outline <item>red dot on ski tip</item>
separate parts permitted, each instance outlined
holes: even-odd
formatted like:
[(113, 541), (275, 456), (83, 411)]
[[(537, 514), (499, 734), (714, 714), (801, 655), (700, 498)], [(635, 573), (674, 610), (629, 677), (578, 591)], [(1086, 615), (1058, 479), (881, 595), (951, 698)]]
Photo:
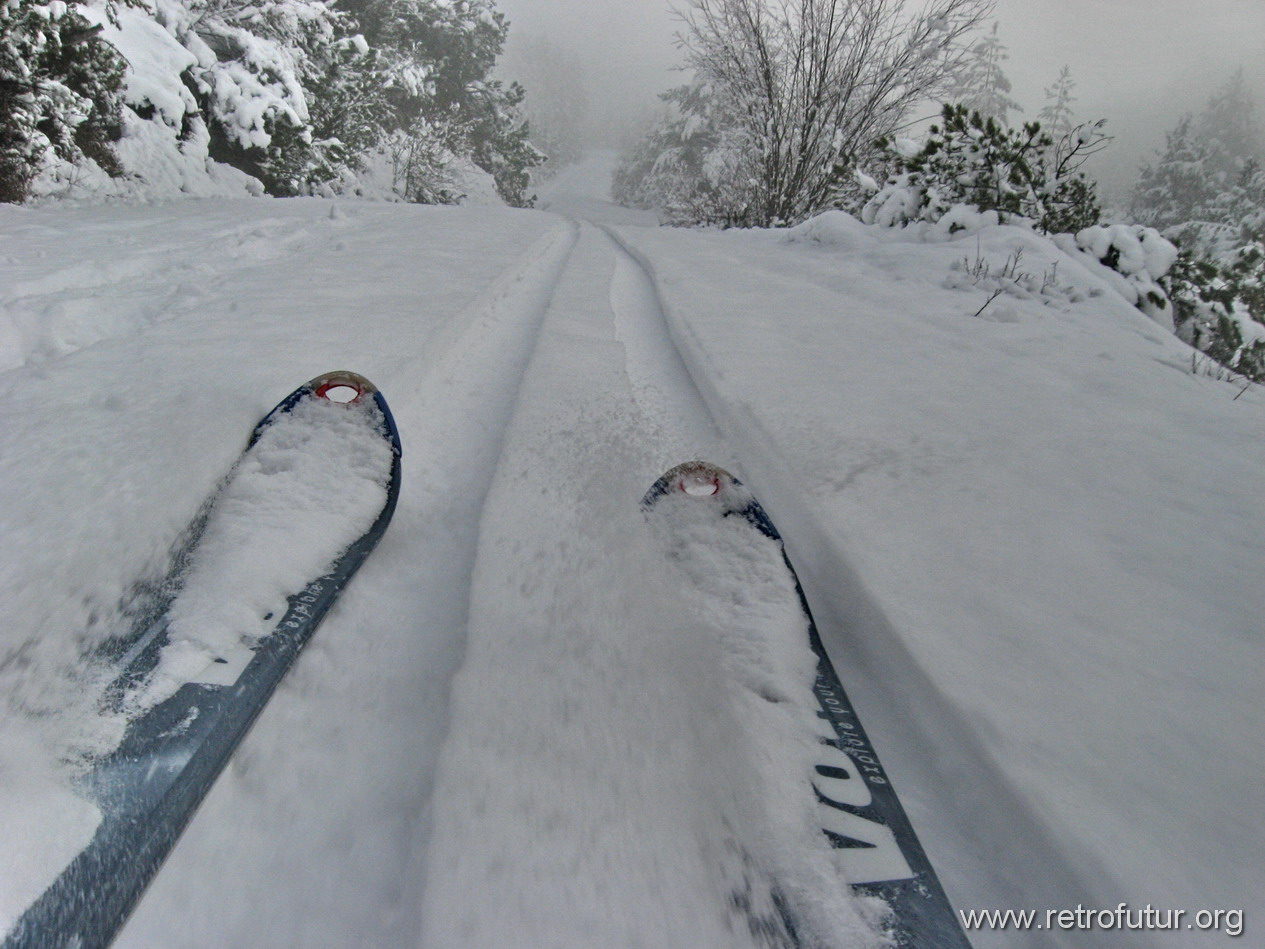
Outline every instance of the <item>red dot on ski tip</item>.
[(323, 384), (317, 388), (315, 394), (330, 401), (343, 404), (349, 404), (358, 400), (363, 393), (361, 388), (345, 380), (335, 380)]

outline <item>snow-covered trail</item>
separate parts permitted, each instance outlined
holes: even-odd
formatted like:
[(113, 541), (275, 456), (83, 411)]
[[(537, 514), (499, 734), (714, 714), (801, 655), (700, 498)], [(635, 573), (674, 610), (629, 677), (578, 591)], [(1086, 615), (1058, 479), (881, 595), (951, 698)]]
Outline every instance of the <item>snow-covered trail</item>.
[[(811, 821), (811, 797), (797, 752), (760, 742), (733, 708), (735, 683), (725, 675), (719, 644), (698, 617), (651, 538), (636, 501), (658, 474), (683, 458), (730, 454), (667, 339), (652, 285), (639, 265), (603, 231), (586, 223), (554, 294), (514, 415), (481, 522), (465, 663), (454, 680), (451, 735), (442, 752), (433, 811), (435, 834), (428, 858), (421, 944), (431, 948), (494, 945), (573, 947), (643, 945), (692, 949), (779, 945), (768, 863), (770, 821), (761, 770), (799, 777), (800, 830), (794, 883), (815, 880), (815, 918), (802, 920), (864, 943), (866, 936), (837, 877), (828, 886), (828, 848)], [(796, 812), (795, 790), (776, 809)]]
[[(17, 301), (79, 313), (93, 333), (27, 336), (9, 350), (23, 360), (13, 394), (73, 401), (67, 381), (96, 370), (123, 444), (138, 444), (134, 484), (148, 485), (155, 456), (195, 472), (152, 497), (105, 504), (104, 526), (56, 510), (48, 492), (67, 483), (117, 487), (109, 474), (50, 450), (66, 440), (32, 427), (27, 445), (50, 447), (47, 482), (11, 481), (48, 529), (67, 537), (85, 572), (71, 582), (64, 547), (23, 564), (33, 599), (63, 575), (107, 630), (118, 615), (101, 607), (129, 576), (159, 575), (180, 527), (232, 460), (240, 434), (276, 383), (342, 364), (369, 374), (389, 398), (406, 448), (401, 500), (392, 527), (271, 702), (204, 803), (117, 942), (125, 947), (231, 945), (306, 947), (501, 944), (590, 946), (648, 939), (660, 946), (766, 945), (749, 919), (775, 919), (771, 877), (762, 863), (770, 832), (758, 771), (778, 772), (776, 749), (757, 748), (733, 710), (714, 641), (700, 634), (650, 538), (636, 501), (664, 469), (694, 456), (736, 464), (669, 338), (652, 279), (607, 230), (571, 219), (525, 214), (492, 245), (476, 249), (432, 225), (411, 236), (404, 220), (384, 227), (377, 210), (294, 202), (259, 224), (189, 229), (162, 257), (122, 266), (135, 282), (90, 282), (103, 268), (45, 272), (18, 287)], [(841, 931), (859, 927), (810, 817), (810, 796), (797, 792), (809, 846), (781, 848), (778, 887), (817, 886), (811, 923)], [(54, 632), (79, 620), (60, 599), (24, 648), (37, 668), (74, 667), (80, 648)], [(114, 317), (130, 314), (133, 296), (187, 270), (200, 276), (150, 318), (92, 321), (92, 293), (111, 301)], [(48, 695), (50, 751), (82, 743), (73, 722), (91, 718), (89, 689), (77, 703), (66, 694)], [(420, 238), (427, 280), (466, 257), (439, 285), (399, 279), (400, 248)], [(118, 561), (102, 565), (94, 529), (155, 538), (148, 550), (120, 540)], [(227, 403), (199, 434), (172, 424), (201, 408), (200, 391)], [(512, 898), (494, 915), (486, 912), (494, 880), (514, 881)], [(159, 363), (165, 374), (129, 391), (129, 367)], [(12, 702), (32, 680), (14, 672)], [(506, 796), (474, 795), (482, 780)], [(374, 285), (372, 313), (360, 295)]]
[[(1189, 374), (1190, 352), (1111, 294), (1099, 277), (1037, 236), (1006, 227), (937, 246), (838, 217), (789, 232), (679, 232), (602, 199), (602, 161), (560, 177), (541, 198), (547, 213), (286, 200), (0, 211), (0, 590), (6, 622), (0, 634), (0, 929), (75, 847), (86, 816), (69, 807), (64, 755), (110, 740), (87, 726), (100, 683), (83, 660), (127, 611), (134, 581), (161, 575), (181, 531), (233, 461), (257, 418), (297, 383), (335, 367), (361, 371), (383, 388), (401, 427), (405, 479), (394, 523), (273, 698), (118, 941), (126, 949), (198, 947), (738, 946), (758, 942), (732, 905), (779, 889), (836, 936), (856, 923), (821, 836), (779, 781), (797, 766), (723, 670), (723, 640), (651, 543), (636, 500), (665, 468), (698, 456), (726, 465), (753, 488), (784, 532), (833, 658), (958, 908), (1143, 907), (1260, 911), (1261, 593), (1260, 394)], [(967, 253), (1001, 261), (1018, 250), (1078, 290), (1079, 302), (1000, 299), (978, 320), (979, 292), (944, 279)], [(1205, 932), (976, 932), (979, 949), (1231, 944), (1228, 924)]]
[[(353, 207), (345, 216), (326, 202), (244, 203), (173, 216), (189, 235), (130, 270), (159, 284), (173, 273), (198, 270), (201, 282), (185, 289), (185, 309), (142, 324), (102, 318), (132, 313), (131, 289), (81, 283), (84, 263), (70, 275), (35, 262), (41, 281), (5, 283), (38, 303), (97, 313), (96, 334), (52, 352), (36, 338), (12, 348), (27, 364), (3, 379), (8, 428), (4, 508), (15, 555), (4, 560), (8, 615), (21, 617), (0, 667), (6, 703), (20, 718), (0, 717), (0, 748), (24, 769), (24, 781), (4, 783), (6, 841), (32, 841), (24, 872), (5, 876), (3, 911), (18, 910), (63, 857), (50, 828), (67, 825), (48, 792), (61, 785), (54, 758), (96, 736), (79, 734), (96, 694), (56, 673), (77, 667), (80, 651), (118, 619), (118, 600), (132, 578), (162, 573), (168, 546), (228, 466), (263, 409), (295, 382), (332, 366), (351, 365), (371, 376), (390, 393), (406, 446), (404, 495), (394, 529), (323, 629), (330, 638), (309, 650), (213, 792), (122, 938), (120, 945), (206, 946), (209, 933), (237, 945), (401, 945), (418, 924), (411, 866), (424, 847), (424, 812), (444, 720), (448, 677), (460, 660), (477, 519), (512, 403), (550, 292), (574, 237), (573, 228), (541, 216), (496, 213), (478, 236), (446, 233), (441, 212), (421, 227), (399, 208)], [(99, 260), (118, 211), (68, 212), (64, 240), (87, 261)], [(169, 227), (172, 215), (158, 209), (128, 213), (128, 235)], [(428, 262), (413, 280), (399, 264), (408, 247)], [(262, 918), (255, 893), (288, 893)], [(58, 214), (43, 214), (38, 232), (56, 231)], [(364, 302), (365, 280), (374, 285), (371, 305)]]

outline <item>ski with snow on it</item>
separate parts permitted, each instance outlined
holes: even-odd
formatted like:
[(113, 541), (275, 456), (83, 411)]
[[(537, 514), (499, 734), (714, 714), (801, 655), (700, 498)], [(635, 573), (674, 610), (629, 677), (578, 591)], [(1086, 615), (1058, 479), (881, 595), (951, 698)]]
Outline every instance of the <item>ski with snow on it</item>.
[[(812, 781), (821, 828), (833, 847), (848, 883), (857, 894), (881, 898), (890, 908), (889, 935), (900, 949), (970, 949), (969, 942), (825, 650), (798, 577), (786, 553), (782, 537), (764, 509), (743, 483), (723, 469), (697, 460), (677, 466), (658, 479), (641, 500), (644, 511), (660, 513), (668, 531), (675, 529), (671, 511), (659, 510), (670, 505), (688, 504), (691, 513), (703, 510), (717, 521), (733, 517), (757, 534), (768, 555), (785, 568), (802, 611), (803, 629), (816, 660), (816, 679), (812, 689), (818, 723), (819, 750)], [(794, 924), (785, 927), (795, 942)]]
[[(102, 816), (93, 838), (13, 925), (0, 949), (103, 949), (113, 940), (198, 806), (316, 627), (386, 530), (398, 498), (401, 450), (398, 432), (386, 400), (367, 378), (342, 370), (317, 377), (287, 396), (255, 427), (239, 460), (195, 521), (156, 602), (117, 640), (113, 663), (118, 675), (108, 692), (104, 712), (126, 716), (127, 725), (118, 747), (87, 763), (78, 791), (98, 806)], [(173, 661), (171, 650), (179, 645), (186, 656), (200, 644), (196, 636), (182, 642), (181, 623), (197, 625), (197, 605), (190, 607), (191, 588), (202, 584), (201, 598), (240, 587), (245, 572), (258, 572), (257, 562), (233, 564), (236, 552), (251, 548), (251, 535), (265, 534), (255, 555), (303, 563), (322, 558), (307, 580), (278, 591), (276, 609), (254, 618), (256, 628), (223, 631), (200, 672)], [(328, 519), (344, 503), (356, 510), (355, 517)], [(303, 531), (285, 522), (306, 519)]]

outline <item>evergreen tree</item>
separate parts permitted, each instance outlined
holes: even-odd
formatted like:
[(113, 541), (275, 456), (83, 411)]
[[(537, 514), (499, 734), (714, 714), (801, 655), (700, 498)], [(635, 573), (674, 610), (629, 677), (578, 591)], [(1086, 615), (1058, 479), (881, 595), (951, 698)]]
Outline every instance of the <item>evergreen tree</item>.
[(303, 190), (341, 190), (341, 186), (354, 184), (357, 175), (365, 166), (369, 156), (380, 147), (390, 120), (390, 109), (377, 73), (377, 53), (367, 47), (361, 36), (342, 37), (313, 60), (306, 83), (309, 105), (308, 135), (302, 138), (283, 174)]
[(1011, 129), (978, 112), (968, 112), (965, 106), (946, 104), (942, 111), (942, 123), (931, 127), (923, 147), (913, 154), (890, 139), (883, 143), (895, 173), (862, 210), (862, 219), (868, 223), (902, 224), (914, 220), (937, 221), (955, 205), (965, 205), (980, 211), (996, 211), (1003, 222), (1013, 215), (1029, 219), (1047, 233), (1073, 232), (1097, 223), (1100, 210), (1094, 185), (1079, 170), (1086, 158), (1106, 145), (1109, 140), (1102, 132), (1103, 121), (1076, 127), (1057, 141), (1036, 122), (1027, 123), (1020, 129)]
[[(464, 0), (455, 4), (438, 0), (340, 0), (340, 7), (352, 15), (368, 43), (378, 53), (377, 76), (390, 109), (394, 156), (406, 163), (396, 169), (406, 183), (405, 196), (418, 201), (425, 194), (454, 196), (441, 184), (449, 175), (447, 166), (455, 156), (466, 155), (495, 179), (499, 193), (508, 203), (519, 205), (531, 203), (526, 191), (529, 171), (544, 158), (529, 142), (527, 124), (518, 111), (525, 91), (515, 83), (507, 85), (491, 77), (508, 32), (508, 22), (489, 0)], [(436, 182), (434, 190), (423, 182)]]
[(1038, 114), (1038, 119), (1049, 134), (1057, 138), (1065, 137), (1074, 126), (1072, 104), (1076, 100), (1072, 92), (1076, 84), (1071, 75), (1069, 66), (1065, 65), (1061, 70), (1054, 84), (1045, 90), (1047, 103)]
[(1199, 136), (1207, 141), (1215, 141), (1216, 170), (1231, 176), (1237, 171), (1237, 164), (1249, 158), (1265, 153), (1265, 133), (1257, 113), (1256, 98), (1245, 82), (1243, 70), (1239, 68), (1209, 100), (1197, 123), (1196, 129)]
[(1007, 48), (999, 39), (999, 24), (994, 21), (991, 31), (972, 46), (970, 55), (961, 66), (947, 98), (965, 106), (968, 112), (978, 112), (986, 118), (993, 118), (1002, 126), (1006, 125), (1009, 111), (1022, 112), (1022, 107), (1009, 96), (1012, 86), (1001, 65), (1008, 59)]
[(1232, 227), (1237, 229), (1239, 242), (1244, 245), (1255, 243), (1265, 243), (1265, 167), (1256, 157), (1249, 157), (1242, 163), (1235, 184), (1214, 204), (1215, 212)]
[[(60, 0), (0, 0), (0, 198), (18, 202), (62, 179), (104, 181), (94, 164), (112, 175), (124, 172), (110, 143), (125, 132), (141, 137), (153, 164), (128, 177), (143, 191), (146, 176), (204, 175), (208, 158), (248, 173), (271, 195), (327, 193), (361, 187), (361, 177), (385, 152), (396, 158), (401, 195), (410, 200), (453, 201), (461, 198), (462, 180), (480, 167), (510, 204), (527, 204), (528, 170), (542, 160), (519, 113), (524, 90), (490, 78), (508, 27), (490, 0), (347, 0), (342, 8), (331, 0), (148, 0), (119, 19), (108, 6), (106, 34), (137, 63), (131, 67), (76, 5)], [(136, 100), (124, 99), (124, 76), (134, 69), (129, 85)], [(163, 127), (159, 135), (145, 129), (147, 121)]]
[(1241, 69), (1214, 95), (1198, 118), (1187, 114), (1167, 136), (1165, 148), (1154, 164), (1143, 165), (1133, 196), (1133, 213), (1141, 220), (1153, 222), (1182, 249), (1166, 288), (1174, 304), (1175, 329), (1185, 340), (1237, 374), (1256, 382), (1265, 382), (1265, 336), (1258, 325), (1265, 321), (1265, 177), (1260, 163), (1262, 132), (1252, 95), (1245, 86)]
[(1156, 162), (1142, 166), (1131, 200), (1131, 210), (1134, 220), (1163, 231), (1206, 219), (1210, 208), (1225, 186), (1222, 157), (1215, 144), (1196, 133), (1194, 117), (1188, 114), (1181, 119), (1173, 130), (1166, 134), (1166, 146)]
[(667, 107), (653, 127), (615, 171), (611, 193), (616, 201), (627, 206), (663, 211), (669, 223), (682, 224), (705, 222), (722, 226), (755, 226), (760, 198), (756, 184), (757, 167), (751, 161), (756, 151), (746, 146), (747, 132), (719, 107), (720, 99), (709, 84), (697, 81), (671, 90), (661, 96)]
[[(354, 173), (360, 163), (354, 147), (374, 138), (365, 116), (375, 114), (378, 92), (365, 80), (363, 65), (373, 59), (350, 40), (352, 22), (319, 0), (264, 0), (246, 5), (236, 0), (191, 0), (181, 16), (168, 21), (168, 28), (199, 60), (190, 69), (186, 84), (192, 87), (210, 132), (210, 156), (259, 178), (271, 195), (295, 195)], [(354, 97), (358, 104), (350, 110), (343, 105)]]
[(1252, 95), (1245, 86), (1241, 69), (1211, 98), (1200, 116), (1186, 115), (1166, 137), (1166, 144), (1154, 163), (1143, 164), (1130, 203), (1135, 219), (1183, 237), (1186, 246), (1200, 245), (1202, 253), (1223, 254), (1251, 236), (1240, 233), (1265, 213), (1265, 201), (1259, 180), (1263, 136)]
[(28, 198), (34, 177), (59, 162), (71, 165), (92, 160), (112, 176), (123, 173), (110, 144), (121, 134), (121, 93), (125, 64), (114, 48), (99, 38), (99, 30), (80, 13), (78, 6), (59, 2), (40, 3), (35, 0), (11, 0), (0, 4), (0, 201), (20, 202)]

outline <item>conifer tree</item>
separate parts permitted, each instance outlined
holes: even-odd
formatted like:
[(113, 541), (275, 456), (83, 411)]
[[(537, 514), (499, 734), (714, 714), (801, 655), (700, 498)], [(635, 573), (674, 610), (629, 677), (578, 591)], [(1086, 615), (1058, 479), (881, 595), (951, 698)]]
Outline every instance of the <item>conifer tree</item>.
[(1064, 137), (1074, 126), (1072, 104), (1077, 100), (1072, 93), (1076, 84), (1071, 75), (1069, 65), (1064, 65), (1053, 85), (1045, 89), (1046, 104), (1038, 114), (1038, 119), (1049, 134), (1056, 138)]
[(152, 0), (118, 17), (108, 5), (106, 35), (137, 60), (129, 65), (77, 4), (60, 0), (0, 0), (0, 198), (16, 202), (65, 182), (89, 181), (98, 188), (108, 174), (125, 172), (110, 144), (124, 133), (141, 137), (145, 145), (119, 151), (143, 166), (129, 172), (127, 188), (144, 193), (149, 175), (180, 188), (181, 176), (208, 175), (207, 159), (241, 169), (274, 195), (326, 193), (360, 187), (360, 177), (385, 151), (403, 157), (401, 195), (412, 201), (458, 201), (462, 182), (476, 166), (491, 176), (506, 202), (527, 204), (528, 169), (541, 161), (519, 112), (523, 89), (490, 78), (508, 27), (491, 0), (341, 0)]
[(460, 4), (435, 0), (340, 0), (339, 6), (353, 16), (368, 43), (378, 53), (377, 76), (389, 107), (393, 147), (409, 200), (453, 200), (457, 195), (445, 186), (447, 163), (464, 154), (495, 179), (499, 193), (509, 203), (519, 205), (530, 202), (526, 192), (529, 170), (544, 158), (529, 142), (527, 124), (518, 111), (525, 91), (519, 86), (492, 78), (493, 68), (504, 47), (509, 23), (490, 0), (464, 0)]
[(1262, 134), (1253, 97), (1245, 85), (1241, 69), (1213, 96), (1200, 116), (1185, 115), (1166, 137), (1166, 144), (1155, 163), (1143, 165), (1132, 198), (1132, 210), (1139, 221), (1154, 222), (1182, 251), (1165, 287), (1174, 304), (1174, 319), (1178, 334), (1210, 357), (1248, 380), (1265, 383), (1265, 340), (1257, 325), (1265, 321), (1265, 177), (1260, 160)]
[(357, 157), (343, 142), (362, 140), (364, 136), (352, 126), (333, 121), (336, 111), (317, 112), (323, 128), (314, 128), (313, 104), (322, 99), (335, 100), (347, 94), (339, 85), (350, 84), (357, 95), (369, 96), (367, 108), (372, 108), (373, 87), (356, 83), (357, 50), (347, 42), (353, 24), (320, 0), (263, 0), (249, 5), (233, 0), (192, 0), (183, 17), (168, 26), (199, 61), (190, 68), (186, 84), (192, 87), (210, 131), (210, 156), (259, 178), (270, 195), (296, 195), (350, 173), (358, 167)]
[(1166, 136), (1165, 148), (1155, 163), (1143, 165), (1132, 197), (1131, 212), (1136, 221), (1163, 230), (1181, 226), (1189, 222), (1204, 220), (1208, 209), (1221, 191), (1222, 182), (1216, 167), (1222, 162), (1212, 144), (1194, 132), (1194, 117), (1187, 113)]
[(1237, 171), (1236, 165), (1249, 158), (1265, 153), (1265, 132), (1258, 114), (1256, 99), (1245, 80), (1243, 69), (1239, 67), (1209, 100), (1198, 120), (1196, 128), (1199, 135), (1206, 140), (1215, 140), (1218, 166), (1215, 170), (1232, 174)]
[(0, 4), (0, 201), (20, 202), (28, 198), (32, 180), (58, 161), (69, 165), (90, 160), (112, 175), (123, 173), (111, 147), (121, 132), (121, 92), (125, 63), (114, 48), (100, 39), (99, 28), (88, 21), (74, 4), (37, 2), (33, 0), (11, 0)]
[(1083, 162), (1111, 141), (1102, 130), (1105, 120), (1076, 127), (1056, 141), (1036, 122), (1025, 123), (1021, 129), (1012, 129), (961, 105), (945, 104), (941, 123), (930, 127), (928, 136), (919, 151), (911, 153), (889, 138), (882, 143), (894, 173), (860, 211), (863, 222), (896, 225), (915, 220), (937, 221), (959, 204), (980, 211), (995, 211), (1002, 223), (1016, 217), (1026, 218), (1048, 233), (1074, 232), (1097, 223), (1100, 209), (1094, 184), (1080, 170)]
[(1001, 65), (1009, 59), (1006, 46), (1000, 42), (998, 21), (994, 21), (990, 32), (978, 40), (971, 48), (971, 52), (959, 71), (948, 98), (965, 106), (968, 112), (977, 112), (986, 118), (994, 118), (1002, 127), (1008, 124), (1007, 118), (1010, 111), (1023, 112), (1022, 107), (1009, 96), (1012, 86)]

